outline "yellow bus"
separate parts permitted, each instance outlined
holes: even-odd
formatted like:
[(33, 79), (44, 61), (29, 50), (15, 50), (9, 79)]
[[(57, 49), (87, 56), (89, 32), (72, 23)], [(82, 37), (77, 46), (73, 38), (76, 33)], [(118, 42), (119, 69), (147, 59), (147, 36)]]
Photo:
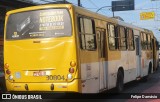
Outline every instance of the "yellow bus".
[(4, 37), (4, 65), (6, 86), (8, 91), (42, 91), (65, 92), (92, 93), (98, 93), (116, 87), (119, 93), (121, 92), (125, 83), (148, 76), (158, 65), (157, 60), (156, 39), (151, 31), (134, 26), (115, 19), (104, 16), (70, 4), (50, 4), (46, 5), (42, 5), (30, 7), (9, 11), (6, 15)]

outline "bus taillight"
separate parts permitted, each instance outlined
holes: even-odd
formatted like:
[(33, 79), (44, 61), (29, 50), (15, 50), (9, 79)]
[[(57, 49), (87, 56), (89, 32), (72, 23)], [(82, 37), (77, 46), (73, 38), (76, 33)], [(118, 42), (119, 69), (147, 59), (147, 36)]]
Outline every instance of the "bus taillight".
[(11, 75), (9, 75), (8, 79), (11, 80), (13, 80), (13, 76)]
[(6, 71), (6, 74), (10, 75), (11, 73), (11, 72), (8, 68)]
[(3, 66), (7, 69), (9, 68), (9, 64), (7, 63)]
[(74, 73), (74, 68), (70, 68), (69, 71), (70, 73)]
[(71, 80), (72, 78), (72, 74), (68, 74), (68, 79)]
[(71, 67), (75, 67), (76, 66), (76, 62), (75, 61), (71, 61), (70, 64)]

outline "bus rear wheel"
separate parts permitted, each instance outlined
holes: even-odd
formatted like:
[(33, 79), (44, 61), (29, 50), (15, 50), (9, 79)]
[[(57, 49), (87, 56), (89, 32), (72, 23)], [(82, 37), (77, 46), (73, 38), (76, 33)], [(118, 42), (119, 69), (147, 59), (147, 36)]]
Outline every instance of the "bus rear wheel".
[(116, 89), (118, 93), (122, 92), (124, 88), (124, 78), (123, 74), (121, 70), (119, 70), (117, 74), (117, 80), (116, 85)]
[(143, 82), (147, 82), (152, 71), (152, 64), (150, 62), (148, 70), (148, 75), (144, 76), (142, 79)]

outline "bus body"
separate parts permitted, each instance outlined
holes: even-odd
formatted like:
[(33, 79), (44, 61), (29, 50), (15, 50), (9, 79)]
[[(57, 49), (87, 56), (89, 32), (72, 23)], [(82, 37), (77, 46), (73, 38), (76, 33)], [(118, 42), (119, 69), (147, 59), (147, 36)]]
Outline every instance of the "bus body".
[[(152, 32), (120, 21), (97, 14), (79, 7), (74, 6), (70, 4), (51, 4), (47, 5), (30, 7), (11, 11), (6, 14), (4, 37), (4, 65), (6, 85), (8, 91), (51, 91), (60, 92), (58, 91), (67, 92), (92, 93), (97, 93), (116, 87), (121, 92), (123, 88), (123, 84), (146, 76), (151, 73), (158, 65), (156, 52), (156, 40)], [(145, 34), (145, 38), (141, 36)], [(141, 46), (145, 46), (143, 50)]]

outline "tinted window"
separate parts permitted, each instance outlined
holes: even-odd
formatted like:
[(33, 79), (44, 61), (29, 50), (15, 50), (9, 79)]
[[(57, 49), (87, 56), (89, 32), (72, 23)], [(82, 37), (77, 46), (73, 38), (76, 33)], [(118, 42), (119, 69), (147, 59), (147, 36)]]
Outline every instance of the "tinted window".
[(24, 12), (10, 15), (10, 16), (7, 23), (7, 33), (6, 38), (9, 39), (18, 39), (43, 38), (56, 37), (67, 36), (71, 36), (71, 21), (70, 16), (67, 10), (68, 9), (50, 9), (46, 10), (41, 10)]

